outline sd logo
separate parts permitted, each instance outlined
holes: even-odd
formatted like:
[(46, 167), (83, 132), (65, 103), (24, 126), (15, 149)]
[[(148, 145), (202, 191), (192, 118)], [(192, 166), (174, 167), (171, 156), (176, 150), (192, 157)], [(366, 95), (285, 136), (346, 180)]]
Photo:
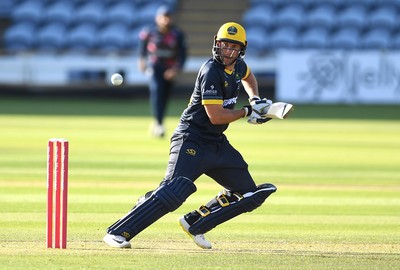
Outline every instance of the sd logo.
[(196, 154), (196, 150), (192, 149), (186, 149), (186, 153), (190, 155), (195, 156)]

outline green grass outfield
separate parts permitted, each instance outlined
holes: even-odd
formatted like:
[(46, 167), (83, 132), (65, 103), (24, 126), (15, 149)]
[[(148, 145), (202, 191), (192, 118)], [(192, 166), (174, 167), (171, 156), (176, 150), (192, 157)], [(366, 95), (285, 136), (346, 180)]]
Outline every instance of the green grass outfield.
[[(24, 98), (0, 98), (0, 269), (253, 269), (400, 269), (400, 106), (298, 106), (290, 119), (282, 121), (274, 120), (262, 126), (251, 126), (244, 121), (233, 123), (227, 133), (231, 143), (242, 152), (257, 183), (272, 182), (279, 188), (259, 209), (242, 215), (218, 227), (206, 235), (213, 244), (213, 250), (201, 250), (181, 230), (177, 223), (177, 217), (207, 202), (220, 191), (220, 187), (205, 176), (195, 181), (198, 189), (178, 210), (165, 216), (132, 240), (133, 248), (126, 250), (112, 249), (102, 242), (106, 227), (128, 211), (140, 194), (156, 187), (163, 177), (168, 157), (169, 139), (152, 139), (148, 134), (149, 114), (148, 100), (112, 100)], [(70, 140), (70, 164), (68, 248), (64, 250), (46, 249), (45, 244), (46, 173), (46, 141), (53, 137), (64, 137)], [(167, 125), (169, 135), (177, 123), (179, 114), (185, 106), (185, 101), (174, 101), (168, 112)]]

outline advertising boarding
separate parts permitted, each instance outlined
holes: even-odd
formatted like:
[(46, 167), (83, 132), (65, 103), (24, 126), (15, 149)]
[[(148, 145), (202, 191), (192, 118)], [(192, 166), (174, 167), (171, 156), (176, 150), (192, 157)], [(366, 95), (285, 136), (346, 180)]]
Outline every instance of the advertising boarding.
[(277, 100), (298, 103), (335, 103), (358, 104), (400, 104), (400, 53), (395, 52), (365, 51), (291, 51), (282, 50), (277, 53), (277, 86), (276, 90)]

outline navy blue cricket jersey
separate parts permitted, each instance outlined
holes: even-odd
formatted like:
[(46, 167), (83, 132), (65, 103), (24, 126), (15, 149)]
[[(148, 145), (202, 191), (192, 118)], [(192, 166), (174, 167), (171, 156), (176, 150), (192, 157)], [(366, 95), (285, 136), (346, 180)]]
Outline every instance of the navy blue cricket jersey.
[(212, 58), (203, 64), (199, 71), (189, 105), (183, 112), (178, 126), (175, 132), (189, 132), (197, 135), (202, 138), (211, 140), (220, 139), (223, 133), (228, 127), (229, 124), (215, 125), (211, 123), (203, 105), (212, 104), (220, 104), (227, 109), (234, 109), (241, 89), (243, 89), (241, 80), (246, 78), (249, 74), (250, 70), (244, 61), (239, 61), (236, 63), (233, 71), (226, 70), (224, 65)]

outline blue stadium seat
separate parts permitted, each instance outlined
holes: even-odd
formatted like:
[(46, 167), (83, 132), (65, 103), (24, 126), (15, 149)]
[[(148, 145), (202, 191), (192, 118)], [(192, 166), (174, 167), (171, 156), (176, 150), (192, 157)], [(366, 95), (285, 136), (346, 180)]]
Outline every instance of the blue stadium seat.
[(66, 0), (62, 1), (56, 1), (44, 10), (44, 14), (43, 15), (46, 21), (49, 22), (60, 22), (66, 25), (70, 24), (73, 20), (75, 14), (74, 13), (74, 5), (73, 1), (69, 1)]
[(382, 49), (389, 48), (391, 45), (391, 35), (390, 31), (386, 28), (373, 28), (363, 35), (362, 40), (361, 38), (362, 47), (366, 49)]
[(138, 13), (137, 13), (139, 18), (142, 25), (151, 24), (155, 23), (154, 22), (155, 16), (157, 11), (161, 4), (162, 3), (156, 2), (151, 2), (149, 3), (144, 5), (140, 7)]
[(335, 6), (329, 3), (320, 3), (322, 4), (316, 5), (308, 12), (306, 16), (307, 24), (312, 27), (315, 26), (319, 26), (324, 27), (329, 29), (333, 27), (335, 25), (337, 18)]
[[(377, 2), (382, 0), (327, 0), (330, 2), (335, 5), (338, 10), (345, 10), (355, 5), (362, 6), (367, 10), (374, 6)], [(321, 3), (321, 0), (317, 0), (315, 1), (320, 1)], [(393, 0), (389, 0), (387, 1), (391, 1)], [(387, 0), (383, 0), (385, 1)]]
[(96, 33), (97, 33), (97, 29), (95, 25), (91, 23), (82, 23), (67, 31), (66, 38), (66, 48), (72, 51), (77, 51), (86, 52), (94, 48), (95, 42), (97, 38)]
[(14, 5), (14, 1), (12, 0), (1, 0), (0, 3), (0, 18), (10, 19), (8, 18), (12, 17), (10, 15), (13, 9)]
[(349, 5), (339, 12), (338, 13), (338, 17), (337, 21), (340, 26), (345, 27), (355, 27), (361, 29), (365, 27), (366, 26), (367, 16), (367, 10), (366, 6), (359, 4), (349, 4)]
[(4, 38), (4, 44), (7, 51), (12, 52), (16, 52), (33, 49), (35, 45), (35, 35), (36, 27), (32, 23), (26, 22), (22, 22), (14, 25), (9, 28), (5, 31)]
[(105, 13), (106, 21), (109, 23), (120, 22), (128, 26), (134, 25), (138, 23), (139, 19), (138, 12), (138, 8), (133, 2), (129, 1), (123, 1), (125, 2), (120, 2), (113, 5), (108, 9), (106, 15)]
[(294, 27), (289, 26), (287, 27), (282, 27), (277, 29), (273, 32), (271, 34), (271, 41), (269, 45), (269, 47), (278, 49), (281, 48), (294, 48), (299, 46), (299, 37), (297, 29)]
[(305, 19), (304, 16), (305, 12), (304, 7), (301, 3), (302, 2), (295, 2), (293, 3), (289, 3), (285, 5), (279, 10), (277, 11), (276, 18), (276, 23), (281, 26), (285, 26), (300, 27), (303, 25)]
[(395, 5), (394, 5), (384, 4), (386, 5), (382, 5), (371, 11), (369, 17), (368, 15), (368, 19), (370, 26), (371, 27), (385, 27), (390, 29), (394, 29), (398, 25), (397, 16), (397, 10)]
[(264, 27), (258, 26), (251, 26), (253, 27), (248, 27), (246, 30), (246, 37), (249, 45), (246, 51), (246, 55), (253, 56), (255, 56), (263, 54), (268, 46), (269, 42), (270, 44), (270, 38), (268, 34), (267, 36), (267, 32)]
[(330, 44), (332, 48), (339, 49), (354, 49), (362, 47), (360, 43), (360, 33), (358, 29), (353, 27), (345, 27), (341, 29), (340, 29), (335, 33), (332, 35)]
[(249, 8), (244, 14), (242, 18), (243, 25), (247, 28), (250, 27), (261, 26), (267, 28), (271, 28), (274, 24), (274, 11), (271, 5), (264, 4), (253, 8)]
[(102, 1), (90, 1), (88, 2), (87, 2), (82, 6), (76, 9), (75, 21), (78, 23), (92, 23), (98, 25), (99, 25), (103, 22), (104, 14), (105, 3)]
[(36, 37), (37, 45), (36, 44), (37, 49), (44, 51), (57, 51), (63, 49), (65, 44), (66, 27), (64, 23), (57, 22), (47, 24), (37, 31)]
[(128, 50), (132, 50), (133, 53), (137, 52), (134, 50), (138, 47), (139, 39), (139, 34), (142, 29), (142, 27), (140, 26), (135, 26), (137, 27), (132, 27), (129, 29), (128, 30), (126, 39), (126, 49)]
[(394, 34), (391, 39), (390, 46), (391, 49), (399, 50), (400, 48), (400, 32), (395, 34)]
[(98, 31), (97, 37), (96, 48), (98, 48), (100, 52), (117, 52), (125, 48), (127, 42), (128, 28), (124, 24), (120, 23), (113, 23), (109, 25)]
[(18, 4), (16, 4), (12, 12), (11, 17), (14, 22), (29, 21), (32, 23), (38, 23), (41, 21), (42, 17), (44, 4), (43, 1), (37, 0), (29, 0)]
[(323, 27), (316, 25), (318, 26), (308, 28), (300, 37), (300, 46), (303, 48), (324, 49), (329, 47), (329, 30), (326, 29), (328, 28)]

